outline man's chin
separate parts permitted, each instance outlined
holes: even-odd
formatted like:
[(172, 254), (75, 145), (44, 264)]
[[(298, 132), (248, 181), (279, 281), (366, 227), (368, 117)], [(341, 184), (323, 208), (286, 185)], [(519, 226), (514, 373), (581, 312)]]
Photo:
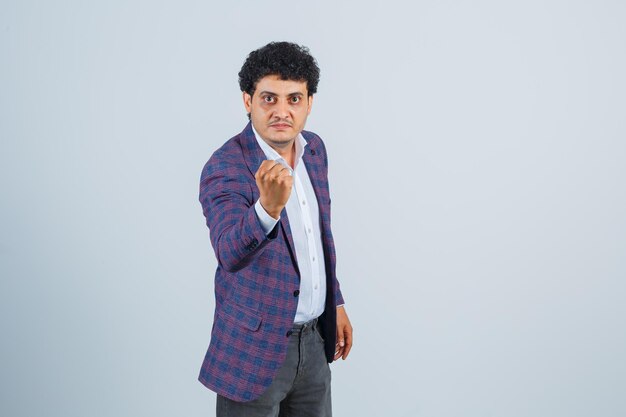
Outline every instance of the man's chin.
[(282, 132), (278, 133), (274, 133), (269, 135), (268, 137), (269, 141), (278, 145), (280, 144), (284, 144), (284, 145), (288, 144), (294, 140), (297, 135), (297, 133), (291, 132)]
[(270, 138), (269, 143), (275, 146), (284, 147), (282, 146), (287, 146), (293, 143), (294, 139), (295, 138), (284, 138), (280, 137), (282, 138)]

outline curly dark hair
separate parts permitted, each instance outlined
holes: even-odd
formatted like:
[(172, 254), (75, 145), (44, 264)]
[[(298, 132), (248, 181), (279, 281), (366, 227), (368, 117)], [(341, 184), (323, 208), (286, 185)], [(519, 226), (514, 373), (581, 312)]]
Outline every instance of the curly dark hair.
[(308, 94), (310, 96), (316, 93), (319, 80), (320, 71), (316, 61), (310, 54), (307, 47), (288, 42), (270, 42), (270, 43), (250, 53), (238, 74), (241, 91), (253, 95), (258, 81), (268, 75), (277, 75), (283, 80), (306, 81)]

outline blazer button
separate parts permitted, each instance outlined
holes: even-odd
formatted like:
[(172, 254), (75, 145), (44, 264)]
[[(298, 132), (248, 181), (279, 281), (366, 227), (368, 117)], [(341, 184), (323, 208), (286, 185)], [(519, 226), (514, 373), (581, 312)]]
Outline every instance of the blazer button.
[(299, 290), (295, 290), (293, 293), (294, 297), (297, 297), (298, 296), (300, 292)]
[(290, 330), (286, 332), (286, 337), (290, 337), (292, 334), (293, 333), (292, 330)]

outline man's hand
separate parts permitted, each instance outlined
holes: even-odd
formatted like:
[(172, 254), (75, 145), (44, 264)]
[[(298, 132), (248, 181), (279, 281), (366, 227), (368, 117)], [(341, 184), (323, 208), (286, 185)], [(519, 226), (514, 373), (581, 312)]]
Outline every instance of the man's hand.
[(276, 219), (279, 218), (281, 212), (288, 200), (292, 189), (293, 179), (289, 171), (284, 165), (272, 160), (264, 160), (261, 164), (255, 175), (255, 179), (260, 193), (260, 201), (261, 205), (269, 215)]
[(352, 346), (353, 338), (352, 336), (353, 330), (343, 305), (342, 307), (337, 307), (337, 340), (335, 348), (335, 353), (334, 360), (337, 360), (340, 356), (344, 360), (347, 358)]

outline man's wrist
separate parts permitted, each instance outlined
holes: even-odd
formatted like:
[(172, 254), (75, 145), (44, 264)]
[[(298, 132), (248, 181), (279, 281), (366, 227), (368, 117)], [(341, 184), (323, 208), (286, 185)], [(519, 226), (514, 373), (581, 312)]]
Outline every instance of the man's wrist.
[(280, 219), (280, 217), (276, 218), (272, 217), (263, 207), (258, 199), (254, 206), (258, 218), (264, 231), (266, 235), (269, 235), (276, 225)]
[(278, 209), (276, 208), (272, 208), (265, 204), (264, 205), (260, 198), (259, 203), (263, 208), (268, 215), (275, 219), (280, 219), (280, 214), (282, 210), (282, 208)]

